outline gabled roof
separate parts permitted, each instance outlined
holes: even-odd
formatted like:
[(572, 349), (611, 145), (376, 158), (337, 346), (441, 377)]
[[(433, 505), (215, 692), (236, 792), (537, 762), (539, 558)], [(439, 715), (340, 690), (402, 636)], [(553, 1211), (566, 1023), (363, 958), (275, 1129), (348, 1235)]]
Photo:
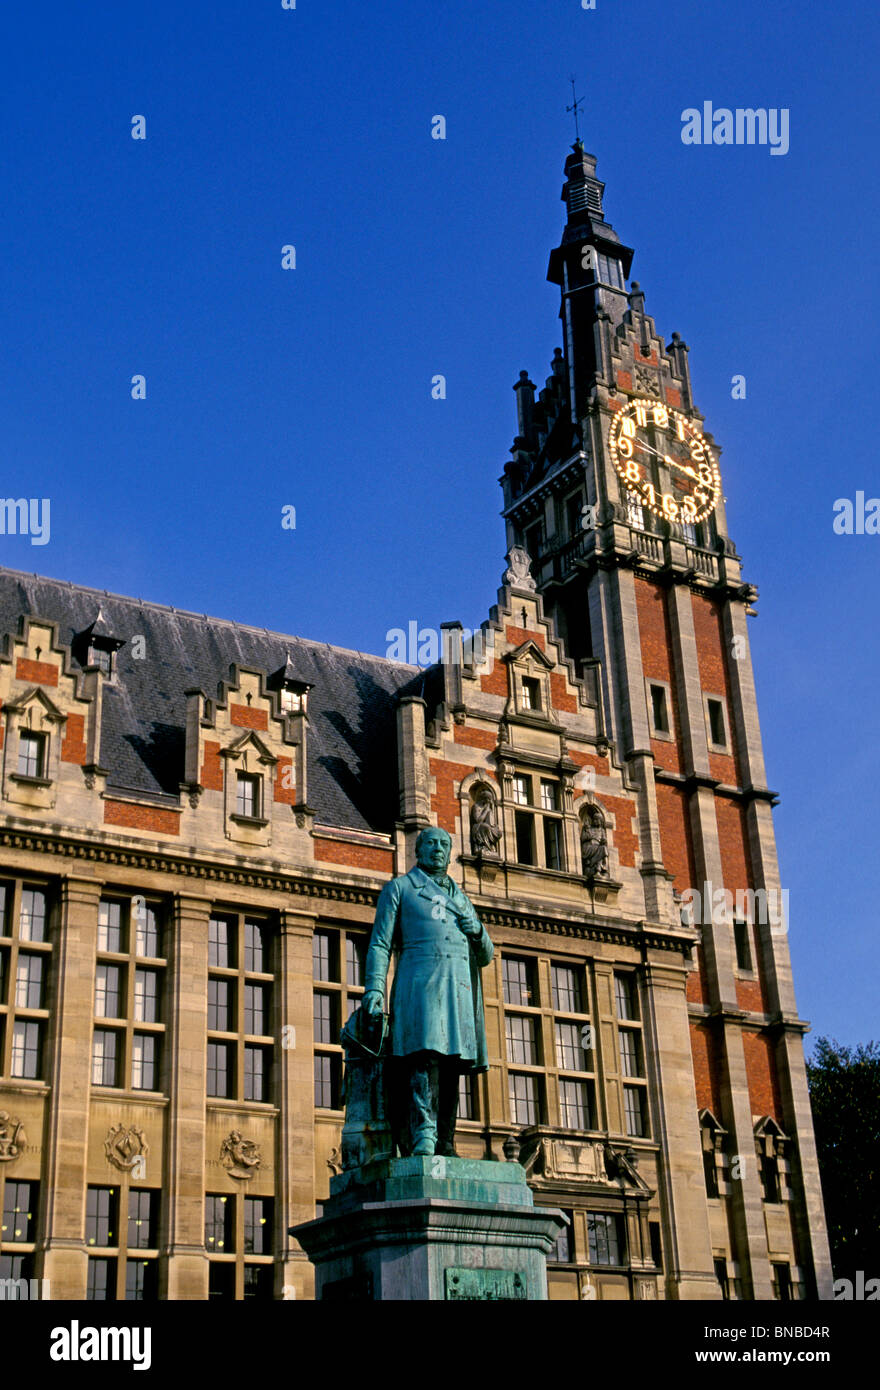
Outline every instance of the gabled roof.
[[(116, 679), (104, 687), (101, 763), (108, 771), (109, 788), (177, 797), (184, 772), (186, 690), (197, 686), (216, 699), (219, 682), (229, 681), (231, 664), (273, 673), (290, 661), (298, 679), (313, 686), (309, 699), (308, 797), (320, 823), (357, 829), (390, 832), (398, 815), (397, 756), (394, 705), (398, 693), (423, 675), (416, 667), (227, 620), (197, 614), (31, 574), (0, 568), (0, 634), (18, 634), (21, 615), (56, 622), (60, 641), (68, 644), (94, 620), (99, 607), (109, 631), (125, 642), (116, 659)], [(144, 637), (144, 659), (133, 657), (132, 637)]]

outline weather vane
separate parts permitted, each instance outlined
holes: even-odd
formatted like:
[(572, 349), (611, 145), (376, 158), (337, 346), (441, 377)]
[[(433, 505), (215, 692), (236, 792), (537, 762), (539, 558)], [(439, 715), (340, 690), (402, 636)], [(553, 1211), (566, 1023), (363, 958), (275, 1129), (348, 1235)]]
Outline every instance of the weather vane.
[(566, 106), (566, 112), (574, 114), (576, 138), (579, 142), (578, 112), (582, 109), (581, 105), (582, 99), (577, 97), (575, 86), (576, 79), (574, 75), (570, 79), (572, 88), (573, 100), (572, 106)]

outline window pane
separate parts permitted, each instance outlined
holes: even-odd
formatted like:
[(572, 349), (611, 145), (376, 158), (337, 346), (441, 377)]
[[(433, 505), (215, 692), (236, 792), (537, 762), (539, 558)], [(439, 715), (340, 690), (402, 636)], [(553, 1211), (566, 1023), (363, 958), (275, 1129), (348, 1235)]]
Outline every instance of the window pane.
[(111, 1030), (96, 1030), (93, 1037), (92, 1070), (92, 1085), (115, 1086), (117, 1073), (117, 1034)]
[(540, 785), (541, 799), (541, 807), (545, 810), (558, 810), (558, 791), (557, 784), (550, 781), (542, 780)]
[(338, 1000), (336, 996), (321, 992), (316, 992), (314, 996), (314, 1041), (320, 1043), (337, 1043), (339, 1039), (338, 1012)]
[(664, 687), (651, 685), (652, 714), (654, 729), (658, 732), (669, 733), (669, 728), (666, 699), (666, 692)]
[(359, 937), (347, 935), (346, 940), (346, 973), (347, 985), (355, 987), (362, 987), (364, 982), (364, 965), (365, 941)]
[(533, 966), (531, 962), (511, 957), (503, 957), (503, 975), (504, 997), (506, 1003), (516, 1005), (531, 1005), (537, 1003), (534, 987)]
[(635, 1137), (643, 1137), (645, 1133), (644, 1108), (644, 1093), (641, 1087), (624, 1086), (624, 1104), (626, 1131), (628, 1135)]
[(244, 1280), (243, 1295), (244, 1299), (258, 1298), (269, 1299), (273, 1298), (273, 1266), (269, 1264), (254, 1265), (244, 1264)]
[(20, 939), (25, 941), (40, 942), (46, 940), (46, 894), (42, 891), (23, 887), (21, 898), (19, 933)]
[(141, 1301), (154, 1300), (157, 1296), (157, 1260), (126, 1260), (126, 1288), (125, 1297), (126, 1301)]
[(569, 966), (553, 965), (552, 970), (552, 984), (553, 1006), (556, 1011), (563, 1012), (582, 1012), (582, 1004), (579, 973), (577, 969)]
[(88, 1262), (87, 1291), (86, 1296), (87, 1300), (102, 1301), (115, 1301), (115, 1261), (105, 1258), (90, 1257)]
[(120, 992), (120, 968), (116, 966), (99, 964), (96, 969), (95, 1002), (95, 1012), (98, 1017), (120, 1018), (119, 998)]
[(220, 918), (211, 918), (209, 924), (209, 964), (216, 967), (228, 968), (234, 965), (231, 946), (232, 927), (227, 920)]
[(265, 938), (265, 929), (262, 924), (246, 920), (244, 929), (245, 933), (245, 958), (244, 967), (247, 972), (267, 973), (269, 968), (268, 961), (268, 944)]
[(592, 1129), (592, 1125), (589, 1087), (587, 1082), (565, 1079), (560, 1079), (560, 1101), (561, 1123), (564, 1128), (583, 1130)]
[(531, 777), (523, 775), (516, 775), (514, 778), (514, 801), (519, 804), (526, 805), (530, 805), (532, 796), (531, 787)]
[(535, 861), (534, 826), (534, 815), (518, 811), (515, 814), (516, 852), (517, 862), (526, 865), (533, 865)]
[(537, 1065), (538, 1061), (534, 1018), (516, 1015), (507, 1015), (505, 1021), (508, 1059), (511, 1063)]
[(245, 984), (244, 1013), (244, 1031), (248, 1034), (266, 1035), (270, 1031), (269, 1022), (269, 987), (263, 985)]
[(624, 1076), (639, 1076), (643, 1075), (641, 1056), (641, 1040), (635, 1031), (622, 1028), (619, 1032), (619, 1045), (621, 1064), (621, 1071)]
[(637, 1001), (634, 986), (634, 976), (627, 974), (616, 974), (615, 979), (615, 990), (618, 1019), (638, 1021)]
[(99, 908), (98, 951), (119, 952), (123, 950), (122, 935), (122, 906), (119, 902), (101, 901)]
[(511, 1121), (516, 1124), (531, 1125), (539, 1122), (536, 1078), (529, 1074), (509, 1073), (509, 1090)]
[(127, 1244), (129, 1249), (142, 1249), (155, 1248), (157, 1243), (157, 1229), (158, 1193), (147, 1190), (129, 1190)]
[(14, 1023), (12, 1043), (11, 1073), (14, 1077), (27, 1078), (37, 1078), (40, 1070), (40, 1027), (38, 1023), (19, 1020)]
[(329, 981), (334, 978), (333, 966), (336, 962), (332, 957), (336, 954), (331, 951), (331, 939), (329, 933), (323, 932), (316, 932), (313, 939), (313, 973), (316, 980)]
[(42, 1008), (43, 959), (39, 955), (21, 954), (18, 958), (17, 965), (15, 1001), (17, 1007), (26, 1008)]
[(563, 1214), (567, 1216), (569, 1224), (564, 1227), (558, 1236), (553, 1250), (547, 1257), (548, 1264), (565, 1264), (574, 1262), (573, 1243), (573, 1213), (566, 1210)]
[(0, 1240), (3, 1244), (32, 1242), (34, 1238), (38, 1185), (34, 1182), (18, 1182), (7, 1178), (4, 1187), (2, 1226), (0, 1230)]
[(619, 1265), (621, 1261), (621, 1244), (619, 1236), (619, 1222), (616, 1216), (609, 1214), (588, 1213), (587, 1222), (590, 1263), (604, 1265)]
[(557, 1066), (562, 1070), (575, 1071), (589, 1070), (589, 1061), (583, 1045), (582, 1025), (572, 1023), (556, 1022), (555, 1030)]
[(256, 817), (260, 816), (259, 778), (251, 775), (243, 774), (237, 774), (237, 791), (236, 810), (238, 815), (246, 817)]
[(86, 1241), (88, 1245), (101, 1247), (116, 1246), (118, 1242), (118, 1230), (116, 1220), (117, 1199), (118, 1195), (116, 1188), (88, 1187), (87, 1192), (86, 1221)]
[(248, 1100), (264, 1101), (268, 1099), (268, 1082), (270, 1055), (268, 1048), (246, 1045), (244, 1051), (244, 1098)]
[(132, 1041), (132, 1088), (137, 1089), (154, 1090), (158, 1088), (157, 1045), (157, 1038), (149, 1034), (134, 1033)]
[(206, 1222), (205, 1233), (205, 1244), (209, 1253), (231, 1253), (234, 1249), (234, 1200), (229, 1196), (207, 1195), (205, 1201)]
[(559, 870), (562, 866), (562, 829), (560, 821), (553, 819), (544, 819), (543, 824), (545, 856), (545, 864), (547, 868)]
[(158, 993), (158, 985), (159, 977), (157, 971), (142, 969), (137, 969), (135, 973), (135, 986), (134, 1015), (135, 1021), (148, 1022), (159, 1022)]
[(45, 740), (43, 735), (27, 733), (22, 733), (20, 737), (17, 773), (21, 776), (38, 778), (44, 776), (44, 756)]
[(223, 1031), (232, 1031), (232, 982), (209, 977), (208, 986), (208, 1029)]
[(324, 1054), (315, 1054), (314, 1061), (315, 1093), (315, 1106), (319, 1108), (326, 1108), (335, 1109), (339, 1108), (339, 1066), (337, 1057)]
[(244, 1253), (249, 1254), (269, 1254), (272, 1250), (272, 1199), (245, 1197), (244, 1202)]
[(475, 1112), (473, 1086), (473, 1079), (468, 1073), (460, 1073), (459, 1082), (458, 1117), (464, 1119), (475, 1119)]
[(159, 917), (155, 907), (146, 904), (141, 906), (140, 912), (135, 911), (135, 946), (136, 954), (141, 957), (157, 957), (161, 955), (160, 944)]
[(229, 1054), (230, 1044), (209, 1042), (207, 1049), (207, 1092), (209, 1096), (225, 1097), (229, 1096)]

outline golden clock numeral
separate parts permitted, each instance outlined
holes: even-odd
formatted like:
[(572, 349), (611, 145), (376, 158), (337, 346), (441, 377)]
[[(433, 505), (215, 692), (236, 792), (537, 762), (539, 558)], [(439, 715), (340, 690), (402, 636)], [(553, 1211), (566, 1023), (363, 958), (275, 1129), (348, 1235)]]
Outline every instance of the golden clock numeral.
[(683, 442), (686, 440), (686, 436), (684, 428), (684, 423), (681, 417), (677, 417), (676, 422), (678, 439)]
[(692, 522), (696, 520), (696, 505), (693, 498), (685, 497), (682, 502), (682, 513), (683, 519)]
[(667, 428), (669, 421), (669, 415), (668, 410), (662, 403), (654, 406), (653, 410), (654, 424), (662, 428)]
[(675, 520), (678, 515), (678, 507), (672, 495), (673, 494), (662, 494), (662, 505), (664, 513), (668, 519)]
[(652, 483), (648, 481), (644, 481), (642, 485), (644, 490), (649, 496), (649, 504), (652, 508), (656, 507), (656, 492)]
[(625, 459), (629, 459), (633, 457), (633, 445), (629, 437), (623, 436), (618, 441), (617, 445), (618, 453)]
[(707, 485), (712, 485), (714, 479), (711, 467), (707, 463), (703, 462), (699, 464), (699, 475), (702, 482)]
[(635, 422), (628, 417), (622, 420), (621, 425), (621, 434), (629, 438), (635, 438), (636, 429)]
[(645, 407), (639, 405), (635, 407), (635, 412), (637, 424), (642, 427), (647, 427), (647, 413)]
[(641, 483), (641, 476), (638, 463), (634, 460), (630, 460), (627, 464), (625, 470), (626, 479), (632, 482)]
[(705, 456), (705, 447), (701, 441), (696, 439), (692, 439), (689, 444), (689, 448), (693, 462), (702, 462)]

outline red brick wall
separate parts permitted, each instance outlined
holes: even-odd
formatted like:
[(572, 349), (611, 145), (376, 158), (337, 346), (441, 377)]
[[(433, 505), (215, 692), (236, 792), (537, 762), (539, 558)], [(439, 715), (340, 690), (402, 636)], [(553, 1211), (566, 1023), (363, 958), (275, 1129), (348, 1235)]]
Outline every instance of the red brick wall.
[(485, 693), (507, 697), (509, 692), (507, 665), (502, 662), (495, 662), (490, 672), (480, 677), (480, 688)]
[(453, 739), (455, 743), (469, 746), (485, 750), (494, 750), (498, 743), (497, 732), (458, 725), (453, 725)]
[(666, 593), (652, 582), (636, 577), (635, 590), (644, 678), (664, 682), (670, 686), (672, 707), (669, 713), (675, 741), (651, 738), (651, 748), (658, 765), (670, 771), (681, 772), (680, 733), (681, 726), (679, 716), (678, 699), (671, 656), (671, 632), (669, 623)]
[(692, 605), (701, 689), (709, 693), (722, 694), (725, 698), (730, 728), (730, 745), (733, 751), (731, 755), (709, 753), (710, 774), (726, 784), (738, 784), (735, 733), (733, 725), (733, 713), (727, 667), (721, 608), (718, 602), (705, 595), (692, 593)]
[(667, 404), (671, 407), (677, 409), (681, 409), (681, 394), (676, 388), (667, 387), (665, 393)]
[(335, 863), (353, 867), (391, 872), (393, 865), (392, 851), (388, 849), (315, 837), (314, 843), (316, 860)]
[(288, 776), (287, 780), (291, 785), (284, 786), (284, 770), (293, 766), (293, 759), (289, 757), (279, 757), (276, 767), (276, 775), (274, 787), (274, 802), (291, 805), (297, 804), (297, 789), (292, 779)]
[(27, 658), (18, 658), (16, 665), (16, 679), (55, 687), (58, 685), (59, 671), (58, 667), (54, 664), (32, 660)]
[(75, 764), (84, 765), (87, 757), (87, 748), (84, 737), (85, 729), (85, 716), (78, 714), (70, 714), (67, 719), (60, 751), (61, 760)]
[(699, 1109), (710, 1109), (720, 1120), (722, 1108), (721, 1104), (720, 1065), (716, 1035), (710, 1027), (693, 1021), (690, 1027), (697, 1105)]
[(550, 683), (551, 699), (553, 707), (561, 712), (577, 713), (577, 698), (572, 694), (568, 693), (566, 675), (560, 672), (550, 673)]
[(617, 383), (620, 389), (626, 392), (631, 392), (633, 388), (632, 375), (630, 372), (618, 370), (616, 374)]
[(509, 624), (505, 629), (506, 638), (513, 648), (517, 648), (531, 639), (543, 652), (545, 649), (545, 636), (543, 632), (529, 630)]
[(437, 817), (437, 825), (454, 835), (456, 817), (459, 813), (458, 788), (462, 780), (474, 771), (473, 765), (448, 762), (441, 759), (431, 758), (429, 762), (430, 775), (435, 779), (436, 789), (431, 798), (431, 807)]
[(180, 817), (178, 812), (170, 809), (110, 800), (104, 800), (104, 821), (108, 824), (151, 831), (169, 835), (179, 835)]
[(776, 1076), (774, 1046), (770, 1039), (764, 1034), (743, 1030), (742, 1036), (752, 1113), (756, 1115), (771, 1115), (781, 1126), (782, 1120), (782, 1109)]
[(256, 730), (268, 730), (268, 714), (265, 710), (244, 705), (230, 704), (230, 721), (233, 725)]
[(635, 867), (635, 853), (639, 846), (638, 837), (632, 828), (633, 819), (638, 812), (635, 803), (624, 797), (611, 797), (597, 794), (596, 799), (599, 804), (614, 813), (616, 824), (612, 832), (614, 846), (618, 852), (621, 865)]
[(689, 1002), (708, 1004), (710, 1002), (706, 984), (704, 959), (702, 947), (697, 945), (694, 952), (697, 969), (687, 975), (686, 996)]
[(689, 814), (686, 794), (680, 787), (664, 783), (656, 783), (656, 789), (662, 854), (664, 866), (673, 876), (673, 886), (680, 894), (688, 888), (696, 888), (696, 874), (691, 839)]
[(207, 790), (223, 791), (223, 777), (222, 762), (220, 756), (220, 742), (204, 741), (204, 759), (200, 774), (201, 785)]

